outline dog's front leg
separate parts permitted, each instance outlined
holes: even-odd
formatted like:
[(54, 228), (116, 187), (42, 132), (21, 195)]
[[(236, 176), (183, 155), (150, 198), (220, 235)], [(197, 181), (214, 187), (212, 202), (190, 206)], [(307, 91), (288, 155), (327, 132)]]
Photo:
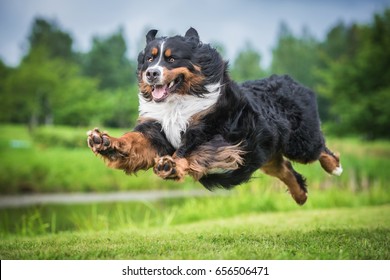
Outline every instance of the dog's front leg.
[(114, 168), (123, 170), (127, 173), (133, 173), (139, 170), (145, 170), (150, 168), (155, 164), (154, 160), (157, 156), (157, 151), (151, 144), (149, 139), (139, 132), (130, 132), (118, 138), (112, 137), (96, 128), (88, 132), (88, 137), (87, 141), (88, 145), (94, 153), (102, 156), (108, 166)]

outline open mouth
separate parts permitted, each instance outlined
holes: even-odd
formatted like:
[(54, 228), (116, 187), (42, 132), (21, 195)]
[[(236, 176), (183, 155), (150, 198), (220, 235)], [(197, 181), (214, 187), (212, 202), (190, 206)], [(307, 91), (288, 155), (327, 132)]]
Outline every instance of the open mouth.
[(169, 95), (171, 93), (178, 88), (183, 79), (182, 75), (179, 75), (177, 78), (166, 84), (160, 85), (157, 84), (152, 86), (152, 92), (153, 100), (157, 102), (160, 102), (166, 99)]

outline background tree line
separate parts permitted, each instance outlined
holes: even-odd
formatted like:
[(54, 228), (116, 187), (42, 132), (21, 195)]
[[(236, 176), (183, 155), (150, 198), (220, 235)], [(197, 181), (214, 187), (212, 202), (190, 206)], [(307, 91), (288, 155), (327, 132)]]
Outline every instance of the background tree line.
[[(29, 49), (19, 65), (13, 68), (6, 65), (0, 60), (0, 122), (21, 123), (28, 124), (30, 128), (43, 124), (48, 125), (55, 124), (79, 126), (92, 125), (100, 125), (118, 127), (132, 127), (138, 115), (138, 105), (135, 58), (130, 60), (126, 55), (128, 47), (121, 28), (107, 36), (97, 36), (92, 39), (92, 47), (87, 53), (78, 52), (73, 49), (73, 39), (70, 34), (63, 30), (57, 22), (46, 18), (35, 18), (28, 37)], [(324, 40), (318, 40), (311, 35), (308, 29), (304, 29), (300, 35), (293, 34), (286, 23), (281, 23), (277, 41), (272, 53), (272, 62), (268, 70), (261, 67), (261, 55), (249, 41), (230, 64), (230, 71), (234, 79), (238, 81), (261, 78), (271, 74), (289, 74), (306, 86), (312, 88), (317, 92), (321, 117), (328, 129), (338, 136), (352, 134), (370, 139), (379, 138), (390, 138), (390, 47), (390, 9), (386, 9), (382, 13), (374, 15), (370, 23), (364, 24), (339, 22), (330, 28)], [(223, 45), (216, 44), (217, 48), (223, 51)]]

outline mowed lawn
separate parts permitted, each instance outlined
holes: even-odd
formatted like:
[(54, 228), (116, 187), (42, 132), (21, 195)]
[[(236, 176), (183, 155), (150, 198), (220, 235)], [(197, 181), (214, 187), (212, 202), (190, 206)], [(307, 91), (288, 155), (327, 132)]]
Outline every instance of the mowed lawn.
[(247, 214), (219, 220), (210, 220), (164, 227), (132, 228), (109, 231), (74, 232), (39, 235), (32, 237), (7, 237), (0, 242), (0, 259), (7, 259), (390, 259), (390, 205), (353, 208), (339, 208), (316, 210), (299, 210), (287, 212)]

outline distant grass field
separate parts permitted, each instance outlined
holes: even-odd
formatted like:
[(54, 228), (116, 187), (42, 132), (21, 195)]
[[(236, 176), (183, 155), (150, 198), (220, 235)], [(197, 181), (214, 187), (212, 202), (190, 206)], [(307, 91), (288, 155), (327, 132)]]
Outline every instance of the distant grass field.
[(211, 220), (175, 226), (143, 228), (123, 228), (119, 230), (96, 231), (42, 235), (31, 237), (11, 237), (3, 239), (0, 243), (0, 259), (7, 259), (390, 259), (390, 205), (385, 206), (365, 207), (356, 209), (346, 208), (319, 210), (297, 211), (274, 213), (239, 215), (232, 218)]

